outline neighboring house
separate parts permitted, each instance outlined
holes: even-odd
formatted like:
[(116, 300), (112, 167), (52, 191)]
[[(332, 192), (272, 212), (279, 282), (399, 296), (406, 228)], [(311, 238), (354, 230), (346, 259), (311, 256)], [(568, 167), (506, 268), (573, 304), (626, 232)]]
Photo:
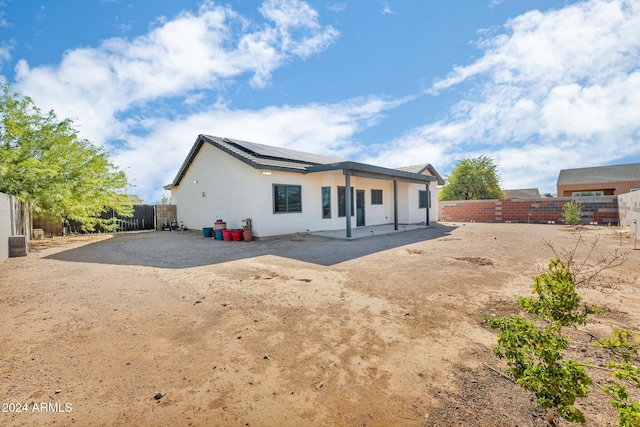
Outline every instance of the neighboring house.
[(433, 175), (386, 168), (255, 143), (204, 135), (199, 135), (172, 183), (163, 188), (171, 191), (172, 203), (177, 205), (177, 218), (190, 228), (210, 226), (218, 219), (226, 220), (228, 228), (240, 228), (244, 218), (251, 218), (254, 237), (263, 237), (309, 231), (344, 230), (346, 237), (351, 237), (351, 228), (369, 225), (393, 224), (397, 230), (399, 224), (428, 224), (437, 218), (437, 195), (434, 184), (439, 179), (432, 167)]
[(131, 194), (130, 196), (129, 194), (129, 201), (130, 201), (132, 205), (143, 205), (144, 203), (142, 199), (137, 195), (135, 195)]
[(557, 182), (557, 193), (558, 197), (571, 197), (592, 196), (617, 195), (640, 190), (640, 163), (572, 169), (561, 170)]
[(528, 189), (520, 189), (502, 190), (504, 195), (504, 199), (520, 199), (539, 198), (541, 197), (538, 188), (530, 188)]

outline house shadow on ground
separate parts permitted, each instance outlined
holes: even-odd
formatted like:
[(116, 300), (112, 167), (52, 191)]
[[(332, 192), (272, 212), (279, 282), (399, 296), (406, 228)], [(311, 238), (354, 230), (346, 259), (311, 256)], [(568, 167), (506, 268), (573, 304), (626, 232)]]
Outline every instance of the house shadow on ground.
[(162, 268), (189, 268), (222, 263), (268, 255), (283, 257), (313, 264), (329, 266), (383, 251), (441, 237), (450, 234), (455, 227), (447, 226), (436, 223), (427, 228), (350, 240), (334, 239), (305, 234), (247, 242), (231, 242), (205, 238), (201, 232), (172, 232), (164, 231), (141, 233), (129, 233), (117, 234), (112, 238), (96, 242), (50, 255), (45, 258), (59, 261), (142, 266)]

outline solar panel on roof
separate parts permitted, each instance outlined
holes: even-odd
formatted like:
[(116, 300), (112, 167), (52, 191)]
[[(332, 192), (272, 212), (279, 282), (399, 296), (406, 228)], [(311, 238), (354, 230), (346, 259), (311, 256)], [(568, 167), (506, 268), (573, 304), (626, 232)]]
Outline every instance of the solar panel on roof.
[(294, 150), (243, 141), (232, 139), (226, 139), (229, 141), (252, 152), (261, 157), (271, 157), (286, 160), (291, 160), (310, 163), (319, 164), (333, 163), (342, 160), (340, 159)]

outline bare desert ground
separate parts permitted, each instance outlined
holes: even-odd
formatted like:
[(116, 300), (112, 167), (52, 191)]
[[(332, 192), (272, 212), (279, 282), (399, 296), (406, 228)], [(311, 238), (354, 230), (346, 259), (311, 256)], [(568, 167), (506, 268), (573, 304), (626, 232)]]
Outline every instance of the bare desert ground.
[[(485, 327), (485, 316), (516, 313), (515, 297), (530, 294), (533, 275), (539, 274), (553, 256), (545, 240), (558, 249), (574, 247), (578, 233), (564, 226), (515, 224), (441, 223), (427, 229), (355, 240), (332, 240), (311, 235), (249, 242), (223, 242), (205, 238), (198, 232), (156, 232), (59, 238), (34, 241), (28, 257), (9, 259), (0, 265), (0, 425), (5, 426), (326, 426), (545, 426), (545, 415), (530, 396), (504, 375), (504, 363), (491, 355), (497, 333)], [(587, 243), (599, 236), (596, 252), (610, 256), (616, 249), (628, 253), (628, 262), (607, 273), (613, 285), (603, 290), (581, 288), (585, 302), (599, 304), (605, 311), (570, 333), (572, 355), (599, 365), (603, 355), (592, 345), (594, 338), (604, 337), (613, 327), (640, 330), (640, 251), (634, 251), (634, 240), (616, 236), (610, 227), (586, 227), (579, 232)], [(589, 372), (597, 383), (588, 398), (579, 402), (588, 419), (587, 426), (617, 426), (616, 416), (598, 387), (604, 385), (608, 372), (596, 369)], [(589, 245), (579, 246), (581, 256)]]

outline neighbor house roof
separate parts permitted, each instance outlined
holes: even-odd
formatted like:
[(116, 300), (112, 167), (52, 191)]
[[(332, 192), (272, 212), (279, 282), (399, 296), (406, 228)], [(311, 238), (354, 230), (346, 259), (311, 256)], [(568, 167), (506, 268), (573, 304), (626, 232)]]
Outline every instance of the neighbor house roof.
[(173, 182), (163, 188), (168, 189), (178, 185), (204, 143), (208, 143), (216, 147), (256, 169), (274, 170), (301, 173), (309, 173), (336, 170), (341, 170), (357, 176), (366, 176), (381, 179), (396, 179), (405, 181), (425, 183), (436, 180), (433, 176), (423, 175), (416, 173), (364, 164), (331, 157), (278, 147), (260, 144), (238, 140), (207, 135), (199, 135), (197, 139), (179, 170)]
[(576, 184), (599, 183), (619, 182), (636, 181), (640, 180), (640, 163), (628, 164), (605, 166), (570, 169), (565, 169), (561, 170), (558, 178), (557, 185), (571, 185)]
[(428, 163), (424, 163), (426, 164), (422, 164), (397, 168), (399, 170), (413, 173), (422, 174), (426, 171), (431, 175), (435, 177), (438, 185), (445, 185), (445, 181), (438, 173), (432, 165)]
[(519, 199), (536, 198), (540, 198), (539, 188), (530, 188), (528, 189), (518, 189), (502, 190), (504, 195), (506, 199)]

